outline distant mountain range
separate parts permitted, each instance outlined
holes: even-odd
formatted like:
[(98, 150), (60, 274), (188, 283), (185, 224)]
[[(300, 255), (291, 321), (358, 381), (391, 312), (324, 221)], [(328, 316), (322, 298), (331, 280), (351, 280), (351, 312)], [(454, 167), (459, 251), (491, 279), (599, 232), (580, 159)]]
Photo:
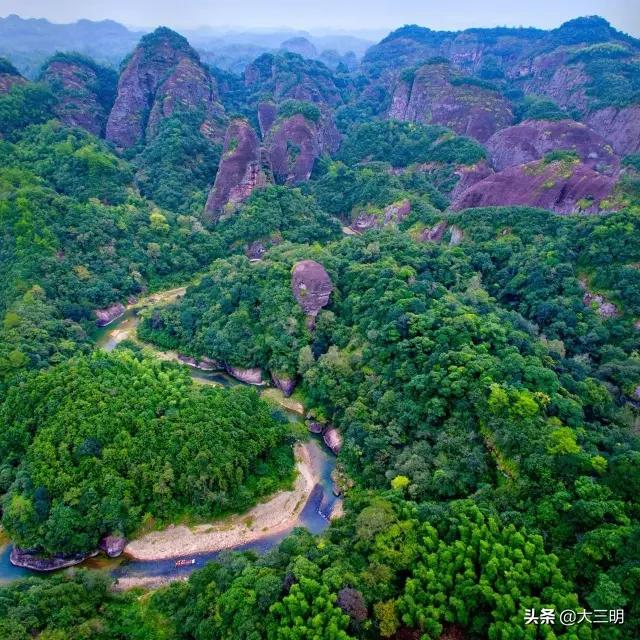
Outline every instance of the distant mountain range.
[[(145, 30), (131, 30), (118, 22), (107, 20), (97, 22), (82, 20), (68, 24), (54, 24), (45, 19), (24, 19), (14, 14), (0, 19), (0, 56), (7, 56), (26, 77), (35, 77), (46, 59), (58, 51), (74, 51), (91, 57), (101, 63), (116, 67), (133, 50)], [(342, 61), (349, 66), (362, 57), (373, 41), (349, 34), (324, 34), (316, 36), (306, 31), (284, 30), (271, 32), (259, 31), (223, 31), (215, 29), (204, 28), (195, 30), (188, 30), (181, 32), (201, 54), (204, 61), (227, 70), (239, 72), (250, 62), (263, 53), (283, 48), (322, 60), (330, 66), (335, 66)]]

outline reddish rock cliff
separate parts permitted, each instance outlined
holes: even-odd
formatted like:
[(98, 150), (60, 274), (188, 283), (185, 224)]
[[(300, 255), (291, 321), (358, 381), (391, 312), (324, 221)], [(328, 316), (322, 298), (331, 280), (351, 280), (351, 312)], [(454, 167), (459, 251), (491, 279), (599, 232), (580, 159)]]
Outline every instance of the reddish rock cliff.
[(600, 135), (585, 125), (571, 120), (550, 121), (540, 120), (529, 120), (497, 132), (486, 143), (494, 168), (499, 171), (508, 167), (528, 163), (542, 158), (546, 153), (556, 150), (566, 150), (575, 152), (582, 162), (596, 171), (609, 175), (616, 174), (619, 168), (619, 160), (614, 153), (611, 145)]
[(0, 57), (0, 95), (7, 92), (16, 84), (24, 84), (26, 81), (12, 64), (6, 59)]
[(75, 55), (59, 54), (51, 59), (42, 70), (41, 78), (51, 89), (57, 100), (54, 110), (58, 118), (67, 125), (81, 127), (98, 137), (104, 134), (109, 112), (114, 101), (117, 79), (116, 73), (111, 70), (101, 67), (91, 60)]
[(622, 156), (640, 152), (640, 104), (620, 109), (611, 107), (595, 111), (584, 119), (593, 129), (610, 142), (615, 152)]
[(161, 28), (144, 37), (130, 58), (119, 79), (117, 97), (107, 123), (106, 138), (120, 148), (128, 148), (149, 137), (153, 136), (161, 119), (170, 115), (178, 109), (198, 110), (206, 114), (202, 132), (214, 137), (221, 132), (222, 107), (218, 104), (215, 82), (204, 66), (200, 63), (198, 55), (183, 37), (165, 28)]
[(322, 265), (312, 260), (304, 260), (295, 264), (292, 271), (292, 290), (295, 298), (302, 309), (307, 315), (311, 329), (315, 323), (315, 318), (321, 309), (327, 305), (333, 288), (331, 279)]
[(475, 138), (481, 142), (486, 141), (494, 132), (511, 124), (514, 117), (507, 102), (498, 92), (481, 85), (475, 84), (453, 73), (449, 64), (440, 63), (425, 65), (416, 71), (412, 79), (401, 79), (396, 86), (388, 116), (393, 119), (430, 124), (439, 124), (449, 127), (457, 133)]
[(602, 202), (611, 196), (615, 183), (615, 178), (600, 174), (582, 163), (567, 161), (537, 161), (532, 163), (507, 168), (503, 171), (492, 175), (477, 183), (461, 194), (452, 202), (451, 209), (458, 210), (473, 207), (500, 206), (528, 206), (544, 208), (563, 214), (580, 211), (586, 213), (592, 213), (600, 210)]
[(205, 218), (212, 220), (217, 220), (223, 215), (231, 214), (256, 188), (266, 186), (267, 180), (261, 166), (261, 153), (259, 140), (254, 130), (246, 121), (237, 119), (230, 124), (226, 132), (223, 152), (214, 185), (209, 194), (204, 213)]

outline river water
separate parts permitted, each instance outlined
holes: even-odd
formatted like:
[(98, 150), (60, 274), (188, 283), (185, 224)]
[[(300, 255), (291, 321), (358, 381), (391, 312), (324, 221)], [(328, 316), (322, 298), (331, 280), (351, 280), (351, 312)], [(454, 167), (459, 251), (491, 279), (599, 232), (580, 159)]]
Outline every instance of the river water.
[[(264, 553), (278, 544), (296, 527), (303, 527), (314, 533), (319, 533), (328, 527), (331, 513), (338, 499), (333, 495), (331, 474), (335, 466), (335, 457), (326, 447), (319, 436), (314, 436), (308, 447), (312, 467), (319, 480), (294, 525), (290, 529), (273, 534), (266, 534), (256, 541), (226, 550), (155, 561), (145, 561), (131, 560), (125, 557), (110, 559), (100, 556), (86, 560), (80, 566), (108, 571), (116, 578), (147, 579), (151, 578), (168, 580), (185, 577), (226, 552), (252, 550), (258, 553)], [(127, 309), (124, 315), (99, 331), (96, 342), (97, 346), (107, 351), (113, 350), (122, 340), (135, 337), (135, 329), (138, 323), (138, 314), (144, 303)], [(0, 583), (7, 583), (32, 575), (50, 575), (13, 566), (9, 559), (11, 548), (11, 544), (0, 546)], [(216, 371), (206, 371), (189, 367), (193, 379), (198, 382), (229, 387), (243, 384), (225, 373)], [(291, 421), (301, 421), (303, 416), (281, 407), (283, 411)], [(164, 359), (175, 359), (176, 353), (156, 351), (156, 355)], [(194, 559), (196, 563), (181, 567), (174, 566), (179, 559)], [(164, 298), (163, 302), (172, 301), (181, 290), (175, 290), (177, 294)]]

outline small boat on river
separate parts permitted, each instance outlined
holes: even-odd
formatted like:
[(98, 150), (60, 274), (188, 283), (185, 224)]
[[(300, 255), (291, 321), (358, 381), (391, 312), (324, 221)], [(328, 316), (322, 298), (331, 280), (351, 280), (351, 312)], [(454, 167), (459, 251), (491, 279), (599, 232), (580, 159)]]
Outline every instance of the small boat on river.
[(197, 561), (194, 559), (180, 559), (175, 562), (175, 567), (181, 567), (194, 565)]

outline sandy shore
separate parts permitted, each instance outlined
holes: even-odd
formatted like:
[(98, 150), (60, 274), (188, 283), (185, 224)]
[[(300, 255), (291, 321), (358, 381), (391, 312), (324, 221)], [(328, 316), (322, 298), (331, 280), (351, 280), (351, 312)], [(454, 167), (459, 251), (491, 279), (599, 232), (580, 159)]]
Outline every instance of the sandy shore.
[(298, 473), (293, 490), (279, 492), (267, 502), (257, 505), (245, 514), (232, 516), (216, 522), (189, 527), (182, 525), (172, 525), (163, 530), (147, 534), (128, 543), (124, 552), (131, 557), (140, 560), (158, 560), (222, 550), (258, 540), (266, 535), (282, 532), (294, 526), (301, 511), (318, 480), (318, 475), (312, 464), (307, 445), (299, 443), (295, 448), (296, 466)]

